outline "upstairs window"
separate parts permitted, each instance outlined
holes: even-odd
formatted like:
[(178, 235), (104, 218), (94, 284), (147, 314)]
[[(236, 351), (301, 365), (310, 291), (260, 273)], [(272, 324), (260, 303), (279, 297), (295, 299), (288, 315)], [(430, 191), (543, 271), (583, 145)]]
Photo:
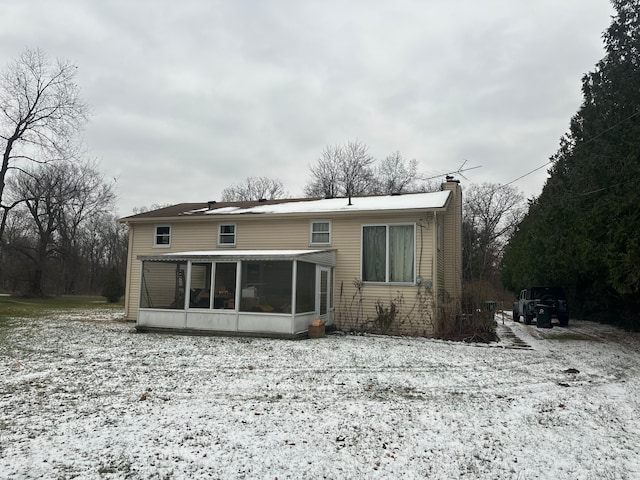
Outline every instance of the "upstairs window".
[(311, 244), (320, 245), (329, 245), (331, 242), (330, 234), (331, 236), (331, 225), (329, 221), (315, 221), (311, 223)]
[(236, 246), (236, 224), (219, 224), (218, 241), (218, 245), (223, 246)]
[(415, 226), (411, 224), (402, 224), (400, 225), (385, 225), (363, 226), (362, 233), (362, 280), (366, 282), (397, 283), (415, 283)]
[(171, 227), (167, 225), (159, 225), (155, 227), (154, 246), (163, 247), (169, 247), (171, 242)]

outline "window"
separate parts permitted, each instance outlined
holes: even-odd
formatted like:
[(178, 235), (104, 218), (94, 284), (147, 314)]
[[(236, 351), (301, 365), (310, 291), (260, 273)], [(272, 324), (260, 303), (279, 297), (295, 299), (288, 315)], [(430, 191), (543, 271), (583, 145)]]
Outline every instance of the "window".
[(236, 242), (236, 224), (220, 224), (219, 226), (218, 245), (225, 246), (235, 246)]
[(155, 226), (154, 244), (155, 246), (164, 247), (169, 247), (171, 238), (171, 227), (166, 225)]
[(402, 224), (400, 225), (385, 225), (363, 226), (362, 235), (362, 279), (366, 282), (402, 283), (413, 283), (415, 279), (414, 269), (415, 261), (415, 226), (411, 224)]
[(311, 244), (323, 244), (327, 245), (330, 244), (330, 221), (315, 221), (311, 223)]

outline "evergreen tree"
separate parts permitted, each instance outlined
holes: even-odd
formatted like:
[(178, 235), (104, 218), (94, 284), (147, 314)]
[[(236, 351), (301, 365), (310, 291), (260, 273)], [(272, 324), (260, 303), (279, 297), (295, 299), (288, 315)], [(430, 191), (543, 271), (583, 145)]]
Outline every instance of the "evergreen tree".
[(640, 190), (640, 45), (640, 0), (612, 0), (616, 13), (610, 26), (603, 35), (606, 54), (593, 71), (585, 75), (582, 82), (583, 104), (571, 121), (569, 132), (562, 138), (559, 150), (552, 158), (550, 176), (540, 196), (530, 204), (529, 211), (513, 236), (505, 252), (502, 268), (503, 281), (513, 291), (532, 283), (558, 284), (569, 293), (574, 315), (598, 320), (622, 323), (631, 328), (640, 328)]
[(107, 274), (104, 287), (102, 292), (102, 296), (105, 297), (108, 303), (117, 303), (121, 297), (124, 291), (123, 284), (122, 280), (117, 268), (115, 267), (110, 268)]

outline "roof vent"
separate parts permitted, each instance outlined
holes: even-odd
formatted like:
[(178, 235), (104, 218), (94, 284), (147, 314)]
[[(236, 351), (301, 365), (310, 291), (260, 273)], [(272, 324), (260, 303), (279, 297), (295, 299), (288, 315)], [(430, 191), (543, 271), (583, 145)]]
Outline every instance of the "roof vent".
[(209, 211), (210, 210), (212, 209), (213, 205), (215, 205), (217, 203), (214, 199), (213, 201), (208, 201), (207, 203)]

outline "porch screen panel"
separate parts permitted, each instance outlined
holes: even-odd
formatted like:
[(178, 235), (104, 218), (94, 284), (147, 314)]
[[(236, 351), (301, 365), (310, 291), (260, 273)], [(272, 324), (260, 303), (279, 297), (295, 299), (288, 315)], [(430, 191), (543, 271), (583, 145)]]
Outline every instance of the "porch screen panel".
[(415, 247), (414, 246), (415, 240), (414, 229), (414, 225), (391, 225), (389, 229), (389, 282), (414, 282)]
[(320, 284), (319, 288), (320, 306), (320, 312), (319, 310), (320, 315), (327, 315), (327, 307), (328, 285), (328, 275), (330, 273), (326, 270), (320, 270)]
[(235, 301), (237, 269), (237, 263), (221, 263), (215, 263), (214, 299), (213, 309), (235, 309)]
[(161, 262), (143, 261), (141, 286), (140, 307), (145, 308), (172, 309), (185, 309), (185, 286), (187, 262)]
[(315, 311), (315, 295), (316, 273), (316, 265), (307, 262), (299, 261), (297, 263), (296, 298), (296, 313), (302, 313)]
[(211, 263), (193, 263), (191, 269), (190, 296), (190, 308), (210, 308), (211, 298), (211, 287), (212, 265)]
[(362, 232), (362, 271), (363, 281), (380, 282), (384, 282), (386, 279), (386, 226), (364, 226)]
[(280, 313), (291, 313), (293, 261), (242, 261), (241, 287), (242, 285), (240, 310), (247, 312)]

